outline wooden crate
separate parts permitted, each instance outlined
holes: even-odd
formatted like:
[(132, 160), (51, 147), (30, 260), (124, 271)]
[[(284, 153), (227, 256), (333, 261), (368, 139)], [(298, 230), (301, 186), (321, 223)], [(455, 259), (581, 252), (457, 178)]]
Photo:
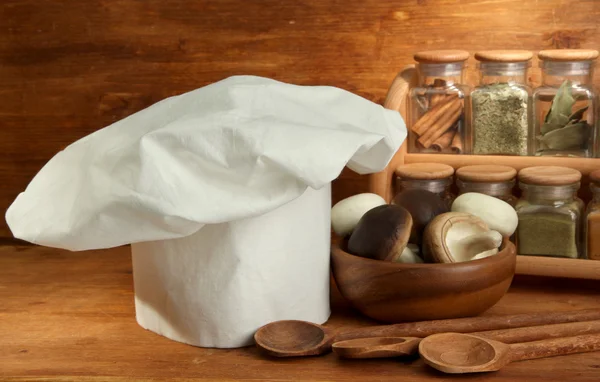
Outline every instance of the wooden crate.
[[(582, 172), (585, 179), (593, 170), (600, 169), (600, 158), (523, 157), (515, 156), (459, 155), (406, 153), (406, 141), (390, 162), (385, 170), (369, 176), (369, 191), (381, 195), (389, 202), (396, 193), (394, 170), (399, 165), (405, 163), (435, 162), (448, 164), (456, 169), (465, 165), (482, 164), (491, 164), (508, 165), (519, 170), (525, 167), (544, 165), (556, 165), (574, 168)], [(592, 279), (600, 280), (600, 261), (530, 256), (519, 256), (517, 263), (517, 274), (557, 277)], [(384, 107), (399, 111), (403, 117), (407, 115), (407, 97), (409, 88), (415, 85), (417, 77), (414, 65), (409, 65), (402, 69), (392, 83), (387, 95)]]

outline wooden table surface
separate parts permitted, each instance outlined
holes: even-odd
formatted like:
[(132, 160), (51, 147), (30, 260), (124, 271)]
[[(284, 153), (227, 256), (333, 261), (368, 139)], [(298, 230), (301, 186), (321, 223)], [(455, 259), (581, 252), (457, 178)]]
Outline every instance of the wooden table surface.
[[(174, 342), (143, 329), (136, 324), (134, 314), (131, 261), (128, 247), (77, 253), (39, 247), (17, 246), (2, 246), (0, 250), (0, 380), (118, 381), (139, 380), (183, 380), (214, 381), (241, 380), (270, 381), (432, 381), (446, 378), (483, 381), (600, 381), (600, 352), (528, 361), (512, 364), (499, 372), (492, 374), (450, 377), (429, 369), (419, 360), (405, 360), (395, 359), (359, 361), (340, 360), (333, 353), (320, 357), (297, 359), (272, 359), (264, 357), (253, 347), (228, 350), (198, 348)], [(508, 294), (486, 314), (507, 314), (540, 311), (554, 311), (600, 307), (600, 283), (542, 278), (520, 278), (515, 281)], [(369, 320), (360, 317), (332, 290), (332, 316), (328, 324), (334, 327), (356, 327), (370, 324)]]

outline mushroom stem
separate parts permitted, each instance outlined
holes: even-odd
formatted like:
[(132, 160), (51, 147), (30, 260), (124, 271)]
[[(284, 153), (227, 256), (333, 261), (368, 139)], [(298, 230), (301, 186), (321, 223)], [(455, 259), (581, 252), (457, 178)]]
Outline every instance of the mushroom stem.
[(405, 247), (401, 255), (401, 256), (394, 260), (394, 262), (403, 263), (423, 263), (423, 260), (414, 252), (408, 247), (409, 246)]
[(476, 255), (482, 252), (498, 248), (502, 242), (502, 235), (496, 231), (492, 230), (474, 234), (466, 237), (460, 240), (456, 245), (461, 248), (464, 253), (468, 254), (467, 257)]

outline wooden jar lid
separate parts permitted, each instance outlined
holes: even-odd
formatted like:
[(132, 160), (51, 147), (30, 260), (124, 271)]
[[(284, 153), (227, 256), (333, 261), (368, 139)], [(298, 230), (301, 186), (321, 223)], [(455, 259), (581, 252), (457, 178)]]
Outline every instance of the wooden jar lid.
[(486, 62), (522, 62), (531, 60), (534, 54), (530, 51), (524, 50), (487, 50), (477, 52), (474, 57), (479, 61)]
[(599, 52), (597, 50), (589, 49), (554, 49), (550, 50), (543, 50), (538, 53), (538, 57), (540, 60), (555, 61), (584, 61), (595, 60), (599, 56)]
[(416, 53), (414, 56), (415, 61), (422, 63), (443, 63), (462, 62), (466, 61), (469, 57), (469, 52), (462, 50), (434, 50), (430, 51), (424, 51)]
[(599, 169), (590, 173), (589, 177), (591, 182), (600, 185), (600, 169)]
[(571, 168), (558, 166), (535, 166), (522, 169), (518, 175), (520, 181), (527, 184), (540, 185), (567, 185), (576, 183), (580, 181), (582, 174), (577, 170)]
[(401, 179), (420, 180), (429, 180), (444, 179), (450, 177), (454, 174), (454, 168), (448, 165), (439, 163), (414, 163), (410, 164), (402, 165), (396, 168), (395, 172)]
[(471, 165), (462, 167), (456, 170), (456, 177), (461, 180), (471, 182), (485, 183), (488, 182), (503, 182), (513, 180), (517, 174), (517, 171), (512, 167), (500, 165)]

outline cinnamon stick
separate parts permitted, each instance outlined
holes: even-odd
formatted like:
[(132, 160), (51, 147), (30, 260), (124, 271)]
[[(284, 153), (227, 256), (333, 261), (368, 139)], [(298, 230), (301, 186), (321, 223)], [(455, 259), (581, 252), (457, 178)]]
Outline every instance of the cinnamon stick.
[(436, 124), (443, 115), (450, 109), (454, 107), (457, 103), (459, 104), (463, 101), (456, 97), (446, 97), (449, 99), (445, 102), (441, 102), (427, 111), (411, 128), (413, 132), (420, 136), (432, 125)]
[(462, 113), (462, 102), (453, 102), (452, 108), (447, 111), (439, 120), (438, 122), (430, 126), (430, 127), (418, 140), (425, 148), (429, 148), (433, 142), (437, 139), (449, 129), (451, 128)]
[(456, 129), (450, 129), (443, 134), (433, 142), (432, 147), (435, 150), (440, 152), (449, 147), (457, 131)]
[(463, 142), (462, 138), (459, 133), (457, 133), (452, 140), (450, 147), (451, 147), (451, 151), (455, 154), (461, 154), (463, 150)]
[(440, 101), (444, 100), (446, 94), (444, 93), (437, 93), (434, 91), (439, 91), (446, 87), (446, 81), (441, 79), (436, 78), (433, 83), (431, 87), (433, 91), (429, 94), (429, 104), (428, 109), (429, 109), (440, 103)]
[(446, 99), (447, 94), (444, 94), (436, 93), (431, 95), (430, 107), (433, 107), (447, 100)]
[[(446, 94), (444, 93), (434, 93), (429, 95), (429, 100), (430, 98), (429, 107), (430, 108), (436, 105), (441, 101), (444, 100)], [(441, 90), (446, 87), (446, 81), (442, 79), (436, 78), (431, 86), (434, 91), (438, 91)]]
[(435, 78), (433, 84), (433, 88), (441, 88), (445, 87), (447, 83), (445, 80), (439, 78)]

